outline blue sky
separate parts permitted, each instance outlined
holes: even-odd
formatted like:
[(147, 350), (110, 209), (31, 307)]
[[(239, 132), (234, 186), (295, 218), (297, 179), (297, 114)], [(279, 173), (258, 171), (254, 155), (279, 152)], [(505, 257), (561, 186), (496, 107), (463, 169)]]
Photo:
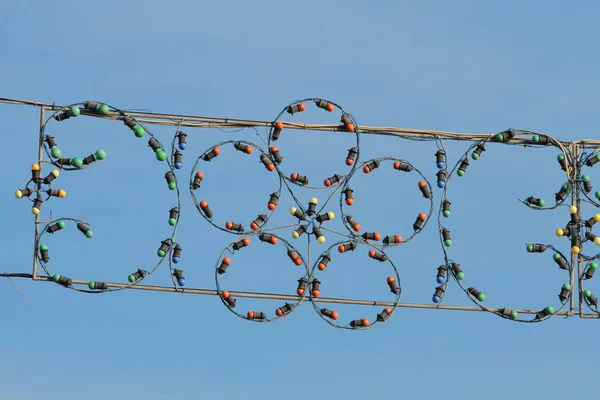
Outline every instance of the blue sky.
[[(451, 2), (241, 2), (145, 1), (143, 7), (131, 1), (37, 3), (8, 0), (0, 3), (0, 96), (66, 104), (96, 99), (120, 108), (209, 116), (271, 120), (292, 100), (319, 96), (339, 103), (362, 125), (395, 126), (463, 132), (499, 132), (507, 128), (531, 129), (565, 140), (595, 137), (600, 61), (596, 50), (598, 4), (580, 1), (577, 8), (558, 1)], [(308, 396), (354, 399), (385, 396), (453, 399), (525, 397), (552, 399), (596, 395), (592, 365), (600, 347), (591, 337), (596, 321), (555, 318), (540, 324), (511, 323), (489, 314), (399, 309), (388, 323), (365, 333), (332, 328), (319, 319), (307, 300), (287, 319), (268, 324), (249, 323), (228, 312), (215, 297), (129, 291), (102, 295), (82, 295), (51, 284), (16, 281), (36, 312), (31, 312), (6, 279), (1, 281), (0, 292), (4, 317), (0, 329), (5, 345), (0, 356), (0, 394), (6, 399), (168, 399), (190, 396), (256, 399), (298, 399)], [(47, 125), (65, 155), (87, 156), (102, 147), (108, 158), (86, 171), (63, 173), (55, 183), (69, 192), (66, 198), (47, 203), (43, 216), (80, 218), (92, 224), (95, 238), (87, 240), (72, 226), (49, 239), (51, 270), (76, 279), (123, 281), (136, 269), (152, 267), (160, 240), (169, 236), (168, 211), (177, 201), (164, 182), (165, 166), (155, 160), (145, 140), (136, 139), (122, 123), (82, 118)], [(516, 200), (532, 195), (550, 200), (564, 181), (553, 149), (536, 150), (491, 145), (463, 178), (454, 177), (449, 190), (454, 212), (448, 223), (455, 243), (449, 254), (464, 267), (467, 283), (486, 292), (489, 307), (540, 308), (559, 305), (557, 294), (568, 277), (555, 266), (550, 254), (530, 255), (523, 250), (526, 242), (550, 243), (567, 253), (569, 244), (552, 233), (569, 220), (566, 208), (534, 213)], [(36, 153), (38, 115), (36, 108), (0, 105), (0, 128), (4, 147), (3, 220), (4, 270), (30, 272), (33, 227), (29, 204), (12, 196), (27, 181)], [(229, 132), (189, 129), (183, 169), (178, 174), (183, 212), (177, 238), (184, 250), (181, 265), (189, 287), (214, 288), (214, 267), (221, 251), (237, 237), (216, 230), (197, 214), (186, 188), (194, 159), (215, 143), (234, 139), (251, 141), (264, 148), (265, 130)], [(252, 156), (245, 156), (224, 145), (222, 157), (202, 167), (207, 177), (198, 195), (212, 204), (219, 226), (230, 220), (248, 224), (261, 211), (279, 182)], [(429, 207), (418, 191), (416, 174), (399, 175), (387, 164), (371, 175), (357, 174), (353, 183), (357, 202), (351, 212), (369, 230), (409, 235), (415, 216)], [(288, 260), (282, 247), (259, 246), (256, 239), (248, 249), (232, 256), (233, 265), (220, 284), (231, 290), (294, 292), (301, 271)], [(304, 172), (315, 183), (340, 170), (352, 137), (319, 132), (287, 131), (279, 143), (285, 173)], [(443, 262), (434, 221), (414, 241), (387, 251), (402, 276), (404, 302), (431, 302), (437, 266)], [(327, 270), (319, 273), (323, 295), (389, 300), (386, 265), (373, 264), (362, 247), (355, 255), (337, 256)], [(411, 161), (435, 184), (435, 143), (361, 136), (361, 161), (386, 155)], [(309, 107), (306, 113), (285, 118), (293, 121), (338, 123), (338, 117)], [(357, 318), (373, 319), (378, 309), (348, 306), (336, 308), (344, 322)], [(239, 299), (239, 310), (262, 310), (272, 314), (281, 302)], [(294, 205), (287, 194), (270, 222), (274, 227), (294, 222), (285, 210)], [(468, 143), (446, 143), (452, 166), (466, 150)], [(294, 194), (305, 203), (313, 196), (324, 202), (329, 193), (299, 188)], [(470, 305), (464, 294), (451, 284), (446, 304)], [(170, 285), (168, 268), (163, 264), (147, 283)], [(166, 146), (176, 131), (171, 127), (149, 127)], [(327, 233), (327, 244), (311, 246), (311, 260), (338, 239)], [(326, 207), (339, 215), (338, 198)], [(292, 242), (290, 227), (277, 233)], [(307, 256), (304, 241), (292, 241)], [(330, 228), (343, 231), (338, 217)], [(585, 218), (596, 211), (585, 206)], [(434, 190), (437, 211), (440, 190)]]

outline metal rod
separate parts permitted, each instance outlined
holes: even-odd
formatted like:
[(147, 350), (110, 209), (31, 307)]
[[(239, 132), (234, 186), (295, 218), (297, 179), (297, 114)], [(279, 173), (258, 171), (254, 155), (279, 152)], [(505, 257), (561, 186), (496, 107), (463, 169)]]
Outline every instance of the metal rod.
[[(144, 285), (136, 285), (130, 286), (127, 284), (104, 282), (108, 287), (117, 288), (125, 288), (139, 290), (165, 292), (179, 292), (185, 294), (210, 295), (219, 295), (218, 290), (207, 289), (189, 288), (185, 289), (172, 287)], [(392, 307), (395, 303), (387, 301), (365, 300), (319, 297), (314, 300), (319, 303), (325, 303), (372, 306)], [(289, 301), (297, 301), (298, 297), (293, 295), (247, 292), (229, 291), (231, 296), (241, 298), (248, 298)], [(398, 307), (406, 308), (429, 309), (433, 309), (480, 312), (486, 311), (476, 307), (437, 305), (412, 303), (399, 303)], [(521, 309), (516, 311), (521, 314), (537, 314), (540, 310), (533, 310)], [(72, 285), (82, 285), (87, 286), (90, 281), (72, 280)], [(39, 276), (34, 280), (38, 281), (53, 282), (50, 277)], [(569, 316), (569, 312), (556, 312), (554, 315)], [(496, 312), (501, 309), (489, 308), (489, 310)]]
[[(33, 262), (32, 271), (33, 279), (35, 280), (37, 276), (37, 246), (39, 235), (40, 217), (39, 213), (35, 215), (34, 226), (35, 224), (34, 231), (33, 258)], [(45, 107), (41, 105), (40, 110), (40, 134), (38, 146), (38, 153), (37, 157), (38, 163), (41, 169), (43, 158), (43, 139), (41, 133), (45, 120)], [(41, 184), (37, 184), (37, 191), (39, 196), (40, 185)]]
[[(579, 304), (578, 309), (579, 309), (578, 313), (580, 317), (583, 315), (583, 300), (581, 288), (579, 284), (579, 277), (581, 277), (581, 264), (580, 257), (572, 253), (571, 257), (572, 261), (571, 263), (572, 269), (571, 267), (572, 291), (577, 285), (578, 302)], [(572, 144), (573, 149), (572, 154), (574, 161), (574, 167), (576, 171), (580, 171), (578, 166), (580, 155), (580, 150), (578, 144)], [(576, 196), (576, 204), (574, 204), (577, 208), (578, 212), (581, 213), (580, 204), (581, 206), (580, 192), (580, 188), (577, 183), (572, 190), (573, 195)], [(570, 300), (572, 310), (574, 306), (574, 297), (572, 293)], [(577, 270), (577, 281), (575, 284), (575, 263)], [(577, 177), (579, 176), (579, 172), (577, 172)]]
[[(570, 263), (571, 267), (569, 278), (571, 287), (571, 292), (569, 300), (569, 311), (570, 315), (574, 315), (574, 302), (575, 280), (575, 265), (578, 261), (579, 257), (571, 251)], [(571, 199), (572, 205), (576, 206), (579, 211), (580, 203), (577, 185), (573, 185), (571, 192)], [(577, 169), (577, 164), (579, 152), (578, 146), (574, 144), (570, 144), (569, 148), (574, 165), (574, 168)], [(578, 313), (581, 314), (581, 308)]]
[[(231, 128), (272, 127), (273, 121), (264, 121), (209, 117), (186, 115), (131, 111), (124, 112), (143, 123), (196, 128), (220, 128), (224, 129)], [(463, 133), (407, 128), (389, 127), (357, 126), (358, 130), (363, 134), (384, 135), (413, 139), (417, 138), (429, 140), (440, 139), (462, 141), (475, 141), (488, 139), (491, 133)], [(282, 121), (286, 129), (346, 132), (339, 124), (308, 124)], [(54, 111), (61, 110), (64, 106), (31, 101), (4, 98), (0, 98), (0, 103), (19, 105), (27, 105), (39, 107)], [(117, 119), (121, 118), (120, 114), (111, 111), (107, 116), (95, 114), (87, 110), (81, 110), (80, 116), (88, 116), (106, 119)], [(576, 142), (582, 147), (600, 147), (600, 141), (594, 140), (580, 140)], [(512, 145), (532, 145), (528, 140), (521, 138), (516, 138), (505, 144)], [(573, 142), (559, 142), (566, 147)]]

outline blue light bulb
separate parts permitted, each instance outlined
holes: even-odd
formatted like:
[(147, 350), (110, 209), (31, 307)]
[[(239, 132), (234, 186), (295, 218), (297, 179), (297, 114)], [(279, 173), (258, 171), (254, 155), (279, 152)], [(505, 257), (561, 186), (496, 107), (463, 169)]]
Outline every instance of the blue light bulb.
[(183, 142), (181, 143), (179, 143), (178, 146), (180, 150), (185, 150), (185, 149), (187, 145), (187, 143)]
[(446, 186), (446, 182), (444, 181), (438, 181), (437, 184), (438, 188), (444, 188)]
[(177, 282), (179, 286), (185, 286), (186, 280), (185, 282), (185, 278), (182, 278), (177, 281)]
[(181, 162), (175, 162), (174, 165), (176, 169), (181, 169), (183, 165), (183, 163)]
[(172, 257), (173, 264), (174, 263), (179, 263), (180, 259), (180, 257), (177, 257), (176, 256)]
[(441, 161), (436, 163), (437, 167), (437, 168), (442, 169), (444, 169), (446, 166), (445, 162)]
[(444, 276), (440, 276), (439, 274), (436, 278), (437, 283), (441, 284), (445, 282), (446, 280)]
[(435, 295), (432, 297), (432, 301), (435, 303), (439, 303), (441, 300), (441, 298), (439, 296)]

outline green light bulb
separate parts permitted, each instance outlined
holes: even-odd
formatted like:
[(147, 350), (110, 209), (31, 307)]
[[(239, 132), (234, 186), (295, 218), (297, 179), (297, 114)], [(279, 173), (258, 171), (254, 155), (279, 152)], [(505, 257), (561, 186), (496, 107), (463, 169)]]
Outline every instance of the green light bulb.
[(446, 210), (442, 212), (443, 216), (447, 218), (451, 215), (451, 214), (450, 210)]
[(143, 137), (145, 135), (145, 131), (144, 128), (139, 125), (136, 124), (133, 129), (135, 136), (139, 138)]
[(108, 106), (105, 104), (100, 104), (102, 105), (98, 105), (96, 109), (99, 114), (104, 115), (108, 115), (110, 110)]
[(98, 149), (94, 154), (94, 158), (97, 160), (103, 160), (106, 158), (106, 154), (105, 150), (101, 149)]
[(58, 146), (53, 146), (51, 149), (50, 154), (51, 152), (51, 157), (56, 158), (61, 158), (62, 156), (62, 152)]
[(80, 109), (79, 107), (74, 105), (75, 106), (71, 106), (68, 111), (69, 116), (74, 117), (76, 117), (80, 115)]
[(43, 251), (48, 251), (48, 246), (44, 244), (43, 243), (40, 247), (40, 250)]
[(157, 149), (155, 155), (156, 153), (156, 159), (160, 161), (162, 161), (166, 160), (167, 156), (166, 152), (164, 150), (160, 149)]
[(77, 157), (69, 159), (69, 163), (70, 165), (76, 168), (81, 168), (83, 164), (83, 159), (78, 157)]

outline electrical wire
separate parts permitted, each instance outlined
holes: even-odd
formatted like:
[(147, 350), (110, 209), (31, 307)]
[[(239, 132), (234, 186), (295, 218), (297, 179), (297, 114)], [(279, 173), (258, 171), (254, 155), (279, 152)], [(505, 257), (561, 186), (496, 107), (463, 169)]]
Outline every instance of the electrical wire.
[[(473, 143), (462, 156), (451, 171), (447, 175), (441, 198), (441, 203), (438, 216), (440, 244), (444, 253), (445, 265), (457, 284), (465, 293), (469, 299), (483, 310), (494, 314), (500, 317), (518, 322), (541, 322), (552, 317), (556, 311), (549, 306), (542, 310), (530, 320), (523, 320), (506, 308), (492, 310), (482, 303), (486, 296), (474, 287), (465, 287), (463, 283), (464, 272), (456, 266), (461, 266), (449, 257), (447, 248), (451, 246), (450, 232), (445, 226), (443, 217), (444, 202), (448, 201), (447, 192), (452, 177), (456, 174), (460, 176), (464, 176), (469, 165), (468, 159), (470, 154), (476, 154), (471, 157), (476, 161), (485, 150), (485, 143), (494, 140), (498, 141), (498, 136), (491, 136), (484, 140)], [(570, 183), (570, 188), (573, 188), (573, 181), (576, 177), (572, 165), (573, 160), (570, 154), (562, 144), (550, 137), (546, 137), (547, 141), (559, 149), (565, 157), (566, 163), (565, 171)], [(546, 207), (543, 203), (534, 204), (530, 201), (519, 200), (531, 209), (542, 210), (551, 210), (561, 205), (565, 201), (568, 191), (561, 198), (557, 197), (554, 205)], [(515, 139), (522, 139), (526, 137), (531, 141), (535, 137), (540, 140), (538, 135), (529, 131), (518, 131), (508, 130), (503, 133)], [(566, 260), (566, 256), (550, 245), (542, 245), (544, 250), (551, 249), (567, 263), (563, 269), (570, 274), (572, 267)], [(561, 304), (557, 311), (561, 311), (566, 305), (569, 297), (561, 299)], [(479, 153), (474, 152), (479, 148)]]
[[(65, 121), (80, 115), (82, 109), (101, 115), (108, 116), (111, 112), (118, 114), (119, 120), (123, 122), (140, 138), (147, 134), (150, 138), (148, 142), (155, 152), (157, 158), (166, 162), (169, 170), (165, 176), (171, 179), (170, 187), (177, 195), (177, 208), (181, 208), (180, 198), (176, 175), (172, 173), (174, 166), (167, 157), (163, 146), (147, 127), (143, 125), (123, 111), (107, 104), (95, 101), (86, 101), (59, 108), (40, 126), (39, 141), (49, 159), (48, 163), (63, 171), (76, 171), (83, 170), (97, 164), (106, 156), (104, 152), (100, 150), (84, 159), (63, 157), (62, 150), (57, 151), (58, 146), (54, 138), (46, 133), (49, 123), (55, 121)], [(41, 250), (37, 252), (37, 259), (44, 272), (55, 281), (72, 290), (87, 293), (102, 293), (123, 290), (140, 283), (146, 277), (154, 273), (176, 244), (175, 239), (178, 223), (177, 219), (170, 236), (161, 243), (168, 245), (166, 249), (155, 264), (146, 270), (138, 269), (139, 277), (135, 280), (130, 282), (122, 287), (105, 287), (103, 282), (90, 281), (89, 290), (77, 288), (71, 285), (72, 279), (56, 274), (52, 275), (47, 266), (47, 262), (44, 258)], [(35, 245), (36, 249), (40, 249), (42, 239), (46, 234), (61, 231), (68, 221), (73, 222), (79, 227), (85, 227), (89, 233), (91, 226), (84, 221), (76, 218), (65, 217), (50, 220), (42, 229), (37, 238)], [(44, 187), (45, 180), (33, 179), (36, 183), (35, 195), (39, 198)]]

